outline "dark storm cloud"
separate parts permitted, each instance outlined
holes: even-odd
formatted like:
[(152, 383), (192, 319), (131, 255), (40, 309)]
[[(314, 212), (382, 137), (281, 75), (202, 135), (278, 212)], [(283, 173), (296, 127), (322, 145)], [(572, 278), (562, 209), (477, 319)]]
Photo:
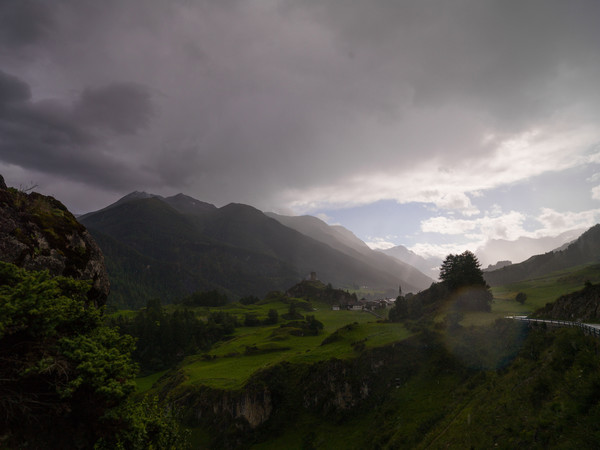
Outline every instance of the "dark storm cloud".
[[(524, 116), (554, 111), (565, 86), (559, 84), (557, 93), (552, 91), (552, 83), (565, 71), (594, 75), (598, 72), (597, 62), (600, 55), (598, 18), (600, 14), (600, 3), (592, 0), (571, 2), (536, 0), (522, 2), (481, 0), (442, 2), (432, 1), (410, 1), (400, 2), (385, 0), (370, 2), (332, 0), (321, 2), (311, 2), (315, 18), (333, 31), (340, 46), (357, 58), (367, 58), (389, 73), (388, 86), (393, 85), (393, 78), (410, 86), (414, 93), (413, 107), (435, 107), (454, 102), (461, 102), (464, 107), (479, 108), (503, 126), (519, 126)], [(297, 9), (303, 8), (298, 3), (290, 2)]]
[(31, 0), (3, 0), (0, 4), (0, 43), (6, 46), (15, 46), (20, 47), (24, 45), (33, 44), (46, 37), (52, 30), (54, 24), (52, 10), (52, 2)]
[(115, 84), (95, 89), (85, 89), (74, 107), (54, 100), (31, 101), (31, 91), (28, 84), (14, 76), (0, 71), (0, 159), (4, 162), (44, 172), (52, 173), (102, 186), (124, 187), (139, 177), (107, 152), (107, 142), (111, 136), (97, 133), (94, 127), (99, 126), (108, 128), (116, 134), (130, 134), (147, 123), (151, 109), (148, 92), (142, 86), (126, 84)]
[[(598, 123), (600, 92), (596, 87), (600, 74), (600, 2), (590, 0), (554, 1), (457, 0), (453, 1), (332, 0), (312, 1), (178, 1), (142, 0), (93, 2), (82, 1), (24, 2), (15, 10), (6, 7), (10, 0), (0, 5), (0, 40), (0, 65), (31, 85), (32, 99), (17, 96), (24, 104), (1, 113), (3, 131), (15, 144), (12, 153), (2, 146), (0, 160), (40, 170), (47, 165), (68, 178), (87, 172), (98, 186), (159, 190), (169, 187), (215, 202), (242, 201), (265, 207), (279, 202), (287, 190), (314, 197), (305, 201), (319, 201), (319, 187), (332, 186), (340, 191), (354, 178), (377, 197), (377, 176), (397, 177), (398, 185), (380, 194), (397, 200), (409, 189), (401, 183), (410, 171), (431, 169), (433, 175), (414, 178), (424, 184), (436, 179), (436, 172), (459, 173), (459, 167), (493, 158), (501, 141), (516, 138), (535, 129), (567, 130)], [(17, 143), (31, 149), (29, 157), (17, 156)], [(72, 157), (77, 162), (70, 175), (68, 167), (57, 168)], [(19, 50), (28, 45), (28, 60), (19, 59)], [(40, 99), (58, 97), (43, 110)], [(423, 186), (430, 192), (443, 192), (444, 186)], [(52, 115), (57, 123), (47, 125)]]
[(31, 91), (29, 85), (16, 77), (6, 73), (0, 70), (0, 105), (6, 103), (21, 102), (29, 100), (31, 96)]
[(152, 114), (151, 96), (147, 88), (131, 83), (113, 83), (113, 84), (97, 88), (86, 88), (83, 92), (80, 100), (75, 109), (75, 114), (85, 123), (110, 129), (116, 133), (123, 134), (132, 134), (148, 124)]

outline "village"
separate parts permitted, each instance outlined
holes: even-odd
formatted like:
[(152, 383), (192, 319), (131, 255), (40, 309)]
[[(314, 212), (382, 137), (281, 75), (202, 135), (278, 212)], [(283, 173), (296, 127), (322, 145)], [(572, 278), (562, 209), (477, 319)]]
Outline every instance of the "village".
[(348, 310), (359, 311), (363, 310), (368, 311), (373, 311), (378, 309), (389, 308), (393, 306), (396, 299), (392, 298), (375, 299), (373, 300), (363, 298), (359, 300), (350, 300), (346, 302), (338, 304), (334, 304), (331, 309), (336, 311), (341, 310)]
[(313, 271), (308, 275), (299, 283), (287, 291), (288, 296), (300, 298), (312, 298), (322, 300), (332, 305), (331, 308), (335, 311), (343, 310), (364, 311), (372, 312), (378, 309), (390, 308), (394, 306), (395, 298), (390, 298), (368, 299), (364, 298), (358, 299), (355, 293), (351, 293), (345, 290), (339, 289), (335, 289), (329, 284), (326, 285), (317, 278), (317, 274)]

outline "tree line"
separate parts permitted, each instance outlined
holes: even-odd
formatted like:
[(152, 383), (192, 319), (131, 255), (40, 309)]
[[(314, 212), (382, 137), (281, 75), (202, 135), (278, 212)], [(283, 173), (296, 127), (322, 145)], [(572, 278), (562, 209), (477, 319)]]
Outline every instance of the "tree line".
[(208, 350), (216, 342), (234, 332), (236, 326), (241, 325), (235, 316), (225, 312), (219, 311), (209, 313), (206, 321), (201, 320), (194, 312), (186, 309), (168, 312), (163, 308), (160, 299), (152, 299), (147, 302), (146, 307), (138, 312), (131, 318), (120, 316), (113, 318), (107, 319), (107, 323), (118, 328), (122, 334), (133, 336), (136, 340), (136, 346), (132, 353), (133, 357), (140, 365), (142, 373), (149, 373), (159, 371), (170, 367), (185, 356)]

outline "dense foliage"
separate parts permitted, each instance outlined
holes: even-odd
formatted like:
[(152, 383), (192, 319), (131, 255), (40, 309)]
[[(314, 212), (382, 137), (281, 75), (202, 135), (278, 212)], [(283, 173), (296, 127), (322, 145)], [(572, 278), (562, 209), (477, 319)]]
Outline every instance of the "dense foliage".
[(140, 365), (143, 373), (162, 370), (171, 366), (185, 356), (206, 350), (215, 342), (232, 333), (238, 324), (235, 317), (223, 312), (216, 312), (210, 313), (206, 322), (198, 318), (191, 310), (176, 310), (170, 313), (163, 308), (159, 299), (153, 299), (148, 301), (146, 308), (137, 313), (132, 319), (119, 316), (108, 321), (110, 325), (118, 327), (123, 334), (134, 336), (137, 341), (133, 357)]
[[(0, 440), (9, 447), (50, 448), (89, 448), (100, 439), (106, 438), (116, 442), (128, 431), (126, 412), (127, 398), (134, 388), (133, 378), (137, 369), (130, 356), (135, 341), (129, 336), (120, 334), (114, 329), (102, 325), (101, 311), (86, 302), (90, 283), (63, 277), (52, 277), (46, 272), (29, 272), (13, 265), (0, 262)], [(148, 447), (156, 435), (163, 432), (160, 427), (145, 435), (138, 448)], [(140, 419), (139, 427), (147, 423)]]
[(475, 255), (471, 251), (466, 251), (458, 255), (449, 254), (444, 260), (440, 269), (440, 278), (452, 291), (464, 286), (485, 286), (486, 282), (483, 278), (483, 273), (480, 268), (480, 264)]
[(506, 369), (486, 374), (485, 383), (470, 394), (468, 408), (457, 408), (452, 415), (452, 427), (448, 427), (449, 419), (436, 427), (425, 442), (430, 443), (436, 438), (450, 448), (596, 448), (600, 438), (600, 427), (597, 419), (600, 412), (600, 365), (598, 341), (576, 329), (563, 329), (533, 331), (524, 341), (519, 355)]

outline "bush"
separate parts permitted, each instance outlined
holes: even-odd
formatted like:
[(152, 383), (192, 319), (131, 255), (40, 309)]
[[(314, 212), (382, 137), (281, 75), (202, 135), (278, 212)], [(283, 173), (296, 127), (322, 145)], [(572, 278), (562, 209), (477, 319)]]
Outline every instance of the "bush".
[(253, 313), (246, 313), (245, 316), (244, 322), (244, 326), (250, 327), (257, 326), (261, 325), (261, 322), (257, 315)]
[(270, 325), (277, 324), (279, 319), (279, 316), (277, 310), (273, 309), (269, 309), (267, 319), (265, 320), (265, 324)]

